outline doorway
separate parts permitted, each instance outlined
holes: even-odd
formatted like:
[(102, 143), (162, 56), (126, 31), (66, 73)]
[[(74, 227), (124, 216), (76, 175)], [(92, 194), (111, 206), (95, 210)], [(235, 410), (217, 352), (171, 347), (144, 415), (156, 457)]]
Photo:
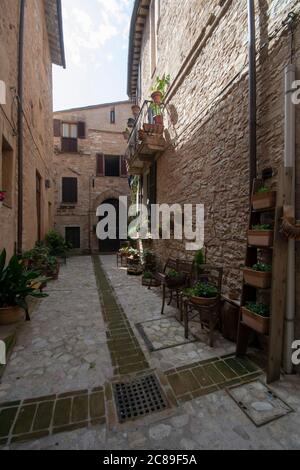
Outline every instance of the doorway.
[[(99, 240), (99, 249), (100, 253), (106, 254), (113, 253), (117, 252), (120, 248), (121, 244), (121, 240), (119, 238), (119, 232), (120, 234), (119, 225), (119, 200), (117, 199), (107, 199), (101, 204), (107, 204), (111, 205), (115, 208), (116, 212), (117, 229), (116, 227), (117, 238), (116, 239), (112, 239), (108, 238), (105, 240)], [(103, 217), (99, 218), (99, 221), (104, 219), (107, 215), (107, 212)]]

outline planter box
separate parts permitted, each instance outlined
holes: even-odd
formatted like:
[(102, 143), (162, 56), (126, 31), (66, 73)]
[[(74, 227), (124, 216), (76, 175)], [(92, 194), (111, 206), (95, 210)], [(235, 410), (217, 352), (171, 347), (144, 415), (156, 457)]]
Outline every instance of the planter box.
[(255, 331), (262, 334), (268, 334), (269, 330), (270, 320), (270, 318), (263, 317), (256, 314), (252, 312), (245, 307), (243, 307), (242, 310), (242, 319), (243, 323)]
[(257, 288), (266, 289), (271, 287), (272, 277), (272, 273), (270, 272), (264, 272), (256, 271), (254, 270), (249, 268), (245, 268), (243, 272), (244, 273), (244, 277), (245, 283), (252, 286)]
[(25, 313), (23, 309), (17, 306), (13, 306), (15, 307), (0, 308), (0, 325), (9, 325), (14, 324), (19, 322), (25, 318)]
[(248, 233), (248, 244), (253, 246), (264, 247), (273, 247), (274, 231), (272, 230), (268, 230), (270, 231), (264, 230), (265, 231), (253, 230), (249, 230)]
[(159, 124), (152, 124), (144, 123), (143, 126), (143, 130), (148, 134), (157, 134), (162, 135), (164, 131), (164, 126)]
[(211, 306), (216, 304), (218, 300), (218, 297), (211, 298), (207, 298), (192, 296), (190, 300), (194, 305), (205, 306)]
[(253, 208), (255, 210), (260, 210), (274, 208), (276, 204), (276, 192), (271, 192), (267, 193), (262, 193), (254, 194), (252, 202)]

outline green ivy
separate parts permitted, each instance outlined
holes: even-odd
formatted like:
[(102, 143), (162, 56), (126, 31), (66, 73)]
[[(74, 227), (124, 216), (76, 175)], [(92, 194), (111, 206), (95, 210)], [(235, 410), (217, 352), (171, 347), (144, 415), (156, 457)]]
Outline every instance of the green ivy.
[(267, 318), (270, 316), (270, 309), (268, 305), (261, 303), (255, 303), (249, 302), (246, 304), (246, 308), (250, 311), (262, 317)]

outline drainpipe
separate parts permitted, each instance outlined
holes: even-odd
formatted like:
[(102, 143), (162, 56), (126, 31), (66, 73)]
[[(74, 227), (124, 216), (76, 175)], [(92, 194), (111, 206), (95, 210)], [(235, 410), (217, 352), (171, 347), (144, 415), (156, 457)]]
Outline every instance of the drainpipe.
[(257, 176), (257, 135), (256, 124), (257, 102), (256, 66), (256, 38), (255, 15), (255, 7), (254, 0), (248, 0), (248, 30), (249, 38), (248, 42), (249, 58), (249, 174), (250, 192), (250, 196), (252, 195), (253, 183), (254, 180)]
[[(285, 67), (285, 150), (284, 167), (292, 169), (293, 178), (292, 187), (292, 199), (291, 204), (295, 209), (296, 176), (295, 178), (295, 150), (296, 146), (295, 135), (295, 106), (292, 101), (292, 84), (295, 80), (296, 74), (296, 69), (294, 65), (290, 64)], [(294, 324), (295, 320), (295, 240), (288, 240), (288, 263), (287, 286), (287, 296), (284, 341), (284, 371), (288, 374), (292, 374), (293, 370), (292, 357), (292, 351), (291, 347), (294, 340), (295, 330)]]
[(22, 253), (23, 245), (23, 76), (24, 54), (24, 31), (25, 9), (26, 0), (21, 0), (20, 5), (19, 33), (18, 70), (18, 207), (17, 250), (20, 255)]

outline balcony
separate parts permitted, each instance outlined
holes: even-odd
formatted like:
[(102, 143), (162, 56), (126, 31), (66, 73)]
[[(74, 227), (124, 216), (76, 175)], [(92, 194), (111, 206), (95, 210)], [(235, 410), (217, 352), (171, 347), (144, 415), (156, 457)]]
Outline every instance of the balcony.
[[(160, 124), (154, 122), (159, 120), (153, 116), (153, 111), (151, 105), (153, 101), (145, 101), (141, 109), (139, 114), (134, 122), (133, 127), (128, 142), (126, 156), (129, 174), (138, 175), (143, 173), (144, 164), (147, 163), (151, 164), (154, 162), (156, 157), (164, 152), (166, 148), (166, 142), (163, 134), (164, 128), (162, 119)], [(162, 114), (158, 117), (162, 118)]]

